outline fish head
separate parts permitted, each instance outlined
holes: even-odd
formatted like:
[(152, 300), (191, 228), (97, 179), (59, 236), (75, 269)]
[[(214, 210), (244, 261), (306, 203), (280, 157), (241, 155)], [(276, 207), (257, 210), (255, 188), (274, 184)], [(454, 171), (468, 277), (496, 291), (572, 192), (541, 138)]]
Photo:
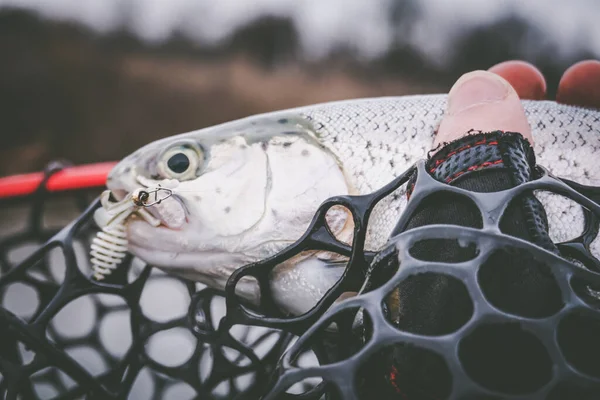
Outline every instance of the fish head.
[[(148, 263), (187, 278), (222, 287), (231, 273), (241, 266), (269, 257), (299, 239), (308, 227), (320, 204), (329, 197), (352, 193), (352, 188), (337, 157), (320, 142), (309, 122), (298, 116), (242, 120), (171, 137), (148, 144), (122, 160), (108, 175), (107, 186), (118, 200), (137, 190), (159, 186), (171, 189), (173, 195), (145, 209), (161, 222), (156, 227), (134, 214), (125, 223), (130, 252)], [(329, 227), (334, 233), (347, 231), (352, 218), (344, 210), (328, 214)]]

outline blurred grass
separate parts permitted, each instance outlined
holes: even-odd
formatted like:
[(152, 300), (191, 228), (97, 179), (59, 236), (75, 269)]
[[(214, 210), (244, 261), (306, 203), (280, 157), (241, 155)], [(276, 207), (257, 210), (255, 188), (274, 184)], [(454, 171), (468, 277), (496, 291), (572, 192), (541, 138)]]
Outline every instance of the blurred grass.
[[(364, 63), (349, 51), (340, 51), (321, 61), (310, 63), (303, 61), (295, 32), (289, 20), (274, 18), (263, 18), (237, 32), (228, 42), (217, 48), (205, 48), (178, 36), (155, 47), (144, 43), (123, 30), (100, 36), (73, 24), (47, 21), (22, 11), (4, 10), (0, 12), (0, 114), (0, 176), (42, 169), (50, 160), (67, 159), (77, 164), (119, 159), (152, 140), (267, 111), (328, 101), (363, 97), (445, 92), (461, 73), (472, 69), (487, 68), (493, 64), (516, 56), (519, 40), (530, 33), (520, 21), (510, 20), (474, 32), (451, 50), (456, 61), (442, 70), (420, 57), (417, 50), (396, 46), (383, 58)], [(549, 59), (540, 64), (549, 81), (549, 92), (556, 86), (562, 67)]]

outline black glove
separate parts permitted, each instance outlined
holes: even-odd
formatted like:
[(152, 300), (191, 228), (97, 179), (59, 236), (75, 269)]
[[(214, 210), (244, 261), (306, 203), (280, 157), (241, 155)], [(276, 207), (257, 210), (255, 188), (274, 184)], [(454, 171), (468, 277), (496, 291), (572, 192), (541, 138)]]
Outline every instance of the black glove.
[[(496, 192), (511, 188), (536, 178), (535, 155), (529, 143), (520, 134), (497, 132), (468, 135), (448, 144), (427, 160), (427, 170), (436, 180), (474, 192)], [(441, 335), (454, 332), (467, 322), (472, 314), (473, 305), (463, 286), (454, 278), (437, 274), (422, 274), (409, 277), (388, 297), (385, 304), (390, 321), (401, 330), (422, 335)], [(486, 295), (491, 302), (508, 312), (531, 317), (542, 317), (551, 315), (562, 306), (560, 291), (550, 271), (525, 252), (496, 252), (488, 262), (485, 274), (479, 274), (480, 285), (486, 285)], [(452, 382), (442, 363), (429, 353), (412, 347), (393, 346), (393, 350), (384, 352), (368, 370), (375, 383), (380, 377), (385, 384), (369, 386), (377, 388), (377, 398), (404, 399), (412, 400), (444, 398), (449, 393)], [(438, 193), (423, 200), (411, 217), (405, 230), (431, 224), (447, 224), (478, 228), (483, 226), (480, 210), (469, 200), (453, 193)], [(504, 233), (526, 240), (552, 252), (559, 252), (548, 236), (548, 223), (543, 207), (533, 194), (525, 194), (513, 200), (500, 220), (500, 228)], [(475, 246), (460, 246), (457, 241), (431, 239), (417, 243), (411, 250), (411, 254), (418, 259), (429, 261), (459, 262), (472, 259), (477, 251)], [(376, 288), (386, 282), (398, 269), (398, 258), (392, 238), (390, 247), (382, 251), (372, 267), (367, 287)], [(490, 371), (512, 371), (512, 385), (523, 385), (524, 391), (531, 380), (539, 380), (544, 372), (534, 364), (525, 362), (520, 365), (494, 365)], [(480, 376), (479, 380), (495, 383), (495, 376)], [(408, 186), (412, 191), (414, 176)], [(396, 230), (391, 236), (403, 233)]]

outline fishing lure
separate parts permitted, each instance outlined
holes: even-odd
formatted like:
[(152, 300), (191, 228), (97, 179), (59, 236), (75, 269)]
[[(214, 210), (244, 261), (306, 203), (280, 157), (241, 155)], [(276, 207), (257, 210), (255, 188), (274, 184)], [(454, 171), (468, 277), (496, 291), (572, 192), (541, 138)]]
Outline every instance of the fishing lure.
[(161, 203), (173, 195), (173, 190), (159, 186), (152, 189), (137, 189), (120, 201), (111, 201), (111, 190), (105, 190), (101, 196), (101, 208), (97, 209), (94, 215), (94, 219), (100, 230), (93, 239), (90, 247), (91, 265), (93, 272), (93, 278), (98, 281), (106, 279), (122, 262), (128, 252), (128, 242), (124, 221), (132, 215), (138, 215), (152, 226), (159, 226), (160, 222), (144, 209)]

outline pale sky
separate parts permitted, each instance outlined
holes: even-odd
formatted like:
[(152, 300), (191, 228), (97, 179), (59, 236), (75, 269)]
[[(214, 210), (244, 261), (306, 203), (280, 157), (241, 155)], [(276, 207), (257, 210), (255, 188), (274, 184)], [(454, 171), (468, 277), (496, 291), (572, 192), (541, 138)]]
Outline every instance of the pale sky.
[(585, 49), (600, 58), (600, 0), (416, 0), (422, 10), (412, 29), (402, 37), (395, 37), (396, 33), (388, 18), (388, 11), (392, 0), (0, 0), (0, 8), (10, 6), (32, 10), (45, 17), (57, 20), (77, 21), (99, 32), (107, 32), (124, 25), (141, 38), (150, 42), (160, 42), (168, 39), (173, 33), (178, 32), (200, 43), (217, 44), (228, 39), (235, 30), (261, 16), (270, 15), (291, 18), (298, 32), (304, 56), (309, 59), (317, 59), (326, 55), (341, 44), (355, 50), (364, 59), (376, 57), (386, 52), (394, 40), (414, 46), (431, 60), (443, 65), (452, 54), (452, 47), (456, 40), (471, 28), (488, 25), (510, 15), (515, 15), (526, 20), (546, 37), (546, 43), (525, 40), (520, 46), (524, 54), (535, 54), (548, 45), (557, 49), (552, 55), (562, 59)]

